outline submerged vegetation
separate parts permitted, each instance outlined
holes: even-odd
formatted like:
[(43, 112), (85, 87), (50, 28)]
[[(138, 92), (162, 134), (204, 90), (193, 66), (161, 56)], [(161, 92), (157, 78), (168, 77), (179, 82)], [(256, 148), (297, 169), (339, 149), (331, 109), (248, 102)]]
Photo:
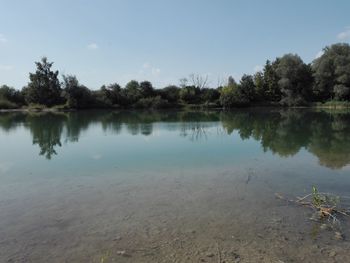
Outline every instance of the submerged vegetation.
[(308, 194), (302, 197), (298, 197), (297, 200), (293, 200), (287, 199), (282, 195), (278, 193), (275, 194), (276, 198), (295, 204), (310, 208), (315, 212), (309, 220), (315, 221), (322, 224), (321, 229), (327, 229), (335, 230), (335, 238), (339, 240), (343, 239), (343, 236), (340, 231), (340, 223), (341, 225), (340, 217), (350, 218), (350, 207), (345, 207), (342, 201), (350, 198), (346, 196), (338, 196), (331, 193), (327, 193), (319, 192), (317, 188), (313, 185), (311, 193)]
[(310, 64), (305, 64), (297, 54), (287, 54), (272, 61), (268, 60), (262, 70), (252, 75), (244, 75), (238, 83), (230, 76), (226, 84), (222, 83), (215, 87), (209, 88), (208, 77), (192, 74), (189, 78), (180, 79), (180, 86), (172, 85), (162, 88), (156, 88), (148, 81), (139, 82), (132, 80), (123, 87), (116, 83), (104, 85), (99, 90), (92, 90), (79, 83), (77, 77), (73, 75), (63, 75), (60, 82), (58, 71), (52, 70), (53, 63), (48, 61), (45, 56), (40, 62), (36, 62), (36, 72), (29, 74), (29, 83), (20, 91), (5, 85), (0, 87), (0, 109), (11, 109), (24, 107), (32, 109), (38, 109), (54, 107), (61, 110), (74, 109), (103, 108), (142, 108), (147, 109), (176, 108), (190, 106), (208, 108), (221, 107), (225, 108), (266, 105), (283, 106), (304, 106), (311, 105), (331, 107), (349, 107), (350, 95), (350, 45), (345, 43), (338, 43), (324, 48), (324, 53)]

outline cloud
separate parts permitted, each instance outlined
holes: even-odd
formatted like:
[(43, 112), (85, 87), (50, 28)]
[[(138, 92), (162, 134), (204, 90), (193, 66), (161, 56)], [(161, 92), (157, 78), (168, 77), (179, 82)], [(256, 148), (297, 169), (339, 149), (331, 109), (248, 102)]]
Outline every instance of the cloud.
[(320, 51), (316, 54), (315, 59), (316, 59), (320, 57), (324, 54), (324, 51), (322, 50)]
[(147, 69), (151, 68), (151, 65), (147, 62), (145, 62), (142, 67), (145, 69)]
[(254, 67), (254, 73), (258, 72), (263, 70), (263, 66), (261, 65), (257, 65), (255, 66)]
[(152, 75), (157, 76), (159, 75), (161, 70), (158, 68), (152, 68), (151, 73), (152, 71)]
[(90, 50), (95, 50), (99, 48), (97, 44), (95, 43), (89, 43), (91, 44), (87, 45), (87, 48)]
[(350, 39), (350, 27), (347, 27), (345, 31), (341, 32), (337, 35), (337, 38), (340, 40), (345, 40)]
[(156, 77), (159, 76), (161, 71), (160, 68), (154, 66), (147, 62), (146, 62), (142, 65), (142, 69), (139, 70), (139, 74), (144, 75), (151, 75)]
[(1, 65), (0, 63), (0, 70), (3, 71), (8, 71), (13, 69), (14, 67), (11, 65)]
[(4, 43), (8, 42), (8, 39), (2, 34), (0, 34), (0, 43)]

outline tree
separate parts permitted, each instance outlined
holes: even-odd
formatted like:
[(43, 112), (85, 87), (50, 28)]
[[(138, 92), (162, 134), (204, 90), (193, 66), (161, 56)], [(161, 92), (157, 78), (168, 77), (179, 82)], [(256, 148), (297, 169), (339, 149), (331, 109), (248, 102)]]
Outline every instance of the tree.
[(171, 85), (164, 88), (159, 91), (161, 97), (171, 103), (177, 103), (180, 97), (180, 89), (179, 87), (174, 85)]
[(349, 99), (347, 95), (344, 95), (348, 92), (346, 91), (350, 86), (350, 45), (346, 43), (338, 43), (324, 48), (324, 52), (322, 56), (313, 61), (312, 65), (313, 75), (315, 80), (313, 88), (314, 93), (317, 99), (323, 101), (330, 100), (334, 98), (339, 99)]
[(287, 54), (278, 60), (276, 71), (278, 78), (278, 85), (282, 93), (281, 104), (290, 106), (295, 105), (299, 105), (303, 104), (310, 99), (311, 95), (311, 91), (312, 77), (311, 68), (303, 62), (301, 58), (297, 55), (291, 54)]
[(187, 86), (183, 88), (181, 88), (180, 93), (180, 98), (183, 102), (188, 103), (195, 103), (199, 99), (197, 96), (199, 93), (199, 88), (198, 88), (194, 86)]
[(113, 105), (122, 105), (123, 101), (123, 97), (122, 90), (120, 85), (116, 83), (114, 83), (107, 86), (108, 94), (110, 97), (111, 101)]
[(0, 88), (0, 99), (2, 100), (6, 100), (10, 102), (14, 103), (18, 105), (23, 105), (24, 103), (24, 98), (21, 92), (13, 88), (6, 85), (2, 85)]
[(225, 108), (239, 107), (248, 105), (249, 103), (249, 99), (243, 91), (240, 85), (236, 84), (232, 77), (230, 77), (227, 86), (221, 89), (220, 100), (221, 105)]
[(151, 82), (147, 81), (144, 81), (140, 83), (140, 90), (142, 94), (143, 97), (146, 98), (154, 96), (154, 89)]
[(37, 68), (36, 72), (29, 74), (30, 81), (25, 89), (25, 98), (27, 103), (36, 103), (48, 106), (52, 106), (58, 104), (62, 102), (61, 93), (60, 83), (58, 77), (59, 72), (51, 70), (53, 63), (48, 62), (47, 58), (43, 57), (41, 61), (35, 63)]
[(279, 58), (278, 58), (272, 63), (268, 60), (267, 60), (263, 70), (264, 80), (264, 100), (278, 102), (276, 101), (280, 101), (281, 97), (281, 92), (280, 88), (278, 84), (278, 78), (276, 69), (279, 62)]
[(208, 88), (204, 88), (201, 90), (201, 94), (200, 96), (201, 102), (206, 103), (210, 102), (214, 102), (218, 100), (220, 96), (220, 94), (218, 90), (216, 89)]
[(73, 75), (63, 75), (63, 90), (62, 94), (65, 99), (66, 99), (66, 103), (69, 108), (74, 108), (79, 109), (91, 107), (93, 106), (93, 100), (91, 92), (89, 89), (79, 83), (78, 79)]
[(253, 78), (254, 78), (255, 91), (256, 99), (260, 101), (263, 101), (265, 98), (265, 87), (264, 74), (260, 71), (258, 72), (256, 72)]
[(253, 76), (244, 74), (241, 79), (240, 82), (240, 87), (241, 91), (246, 98), (250, 101), (254, 101), (256, 100), (255, 85), (253, 78)]
[(135, 103), (141, 98), (142, 98), (142, 94), (140, 89), (140, 85), (137, 81), (133, 80), (131, 80), (131, 81), (127, 83), (124, 90), (125, 104), (131, 105)]
[(208, 83), (208, 75), (204, 76), (203, 76), (196, 74), (192, 74), (189, 76), (192, 86), (193, 86), (200, 89), (206, 88)]
[(342, 84), (339, 84), (334, 86), (334, 98), (337, 100), (341, 101), (345, 100), (349, 100), (350, 98), (350, 88)]
[(228, 79), (228, 86), (233, 86), (237, 84), (232, 76), (229, 76)]

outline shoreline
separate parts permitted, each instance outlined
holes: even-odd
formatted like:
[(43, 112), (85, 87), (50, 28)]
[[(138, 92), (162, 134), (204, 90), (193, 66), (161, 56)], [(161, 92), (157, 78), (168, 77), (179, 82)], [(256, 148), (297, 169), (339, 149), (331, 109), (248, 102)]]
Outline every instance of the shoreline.
[(267, 105), (257, 105), (242, 107), (234, 107), (230, 108), (218, 107), (204, 107), (200, 105), (193, 105), (181, 107), (167, 108), (152, 109), (152, 108), (147, 109), (143, 108), (112, 108), (114, 107), (108, 108), (92, 108), (74, 109), (46, 108), (39, 109), (31, 108), (26, 108), (4, 109), (0, 109), (0, 113), (3, 112), (69, 112), (90, 111), (94, 111), (98, 110), (105, 111), (162, 111), (174, 111), (181, 110), (179, 111), (194, 110), (200, 110), (200, 111), (204, 110), (226, 111), (248, 109), (261, 109), (259, 108), (268, 109), (337, 109), (335, 110), (342, 109), (350, 109), (350, 105), (335, 105), (319, 105), (297, 106), (291, 106), (285, 107), (287, 106)]

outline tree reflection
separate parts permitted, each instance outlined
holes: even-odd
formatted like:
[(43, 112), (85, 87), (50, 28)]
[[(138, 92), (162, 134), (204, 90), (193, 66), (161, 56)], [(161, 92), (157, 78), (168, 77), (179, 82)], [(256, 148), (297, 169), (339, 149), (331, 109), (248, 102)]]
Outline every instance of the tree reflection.
[(33, 144), (38, 144), (40, 148), (40, 155), (44, 155), (47, 159), (51, 159), (53, 155), (57, 154), (55, 147), (62, 147), (61, 141), (61, 137), (63, 129), (63, 124), (66, 119), (64, 115), (57, 114), (53, 114), (49, 113), (50, 114), (30, 114), (28, 115), (26, 124), (30, 131), (32, 135), (33, 139)]
[(303, 148), (318, 157), (320, 164), (327, 167), (336, 169), (341, 168), (350, 163), (350, 113), (329, 112), (323, 111), (318, 112), (305, 110), (297, 110), (276, 111), (260, 112), (254, 111), (230, 113), (223, 113), (222, 119), (223, 125), (229, 135), (236, 129), (242, 139), (253, 138), (261, 142), (264, 151), (269, 151), (283, 157), (293, 156)]
[(155, 123), (164, 129), (177, 132), (180, 136), (188, 138), (193, 142), (208, 139), (212, 136), (221, 136), (230, 135), (237, 132), (242, 140), (253, 139), (260, 142), (263, 150), (268, 151), (283, 157), (293, 156), (303, 149), (308, 151), (318, 158), (321, 165), (334, 169), (339, 169), (350, 163), (350, 112), (328, 111), (294, 110), (248, 110), (243, 111), (221, 112), (189, 112), (173, 111), (151, 112), (117, 111), (113, 112), (95, 111), (87, 111), (64, 113), (29, 113), (9, 112), (0, 114), (0, 127), (2, 131), (9, 132), (13, 131), (20, 127), (24, 127), (30, 131), (33, 144), (39, 146), (41, 155), (49, 159), (56, 155), (58, 148), (62, 146), (62, 142), (67, 143), (77, 142), (83, 131), (88, 130), (91, 125), (99, 126), (106, 132), (117, 135), (124, 132), (134, 135), (150, 136), (153, 132)]

